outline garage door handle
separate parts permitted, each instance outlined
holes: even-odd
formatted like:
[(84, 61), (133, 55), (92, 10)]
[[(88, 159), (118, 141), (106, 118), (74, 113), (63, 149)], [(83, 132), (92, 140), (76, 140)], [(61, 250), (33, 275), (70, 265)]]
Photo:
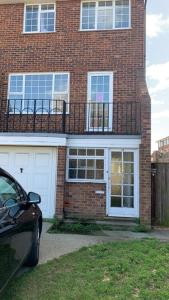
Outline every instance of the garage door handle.
[(23, 173), (23, 168), (20, 168), (20, 172)]

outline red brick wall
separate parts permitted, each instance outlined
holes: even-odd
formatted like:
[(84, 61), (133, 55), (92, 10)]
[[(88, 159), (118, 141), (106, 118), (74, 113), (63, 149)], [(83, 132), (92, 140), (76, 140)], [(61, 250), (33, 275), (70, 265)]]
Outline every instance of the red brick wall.
[[(93, 31), (89, 32), (79, 31), (80, 25), (80, 0), (70, 0), (66, 1), (57, 1), (56, 6), (56, 33), (23, 34), (23, 26), (24, 4), (0, 5), (0, 48), (1, 52), (0, 59), (0, 76), (1, 88), (0, 93), (1, 130), (4, 130), (7, 94), (8, 78), (9, 73), (26, 72), (62, 72), (66, 71), (70, 72), (70, 102), (78, 102), (85, 103), (87, 99), (87, 73), (91, 71), (114, 71), (113, 94), (114, 102), (137, 101), (136, 92), (136, 78), (137, 68), (144, 68), (144, 41), (143, 37), (144, 23), (144, 0), (132, 0), (132, 29), (126, 30), (115, 30)], [(16, 131), (19, 125), (24, 132), (23, 122), (19, 120), (15, 117), (14, 127), (7, 129), (11, 131)], [(27, 131), (32, 131), (32, 125), (31, 116), (27, 127)], [(45, 127), (48, 128), (48, 123), (43, 117), (43, 132)], [(14, 123), (11, 115), (9, 125)], [(82, 126), (84, 128), (83, 116), (81, 114)], [(56, 124), (59, 124), (59, 116), (57, 116)], [(38, 124), (36, 128), (38, 131)]]
[(140, 220), (142, 224), (151, 225), (151, 109), (150, 96), (149, 96), (145, 80), (145, 76), (144, 71), (140, 70), (137, 75), (137, 82), (138, 80), (137, 89), (137, 95), (142, 104), (141, 122), (142, 126), (141, 142), (140, 149)]
[(1, 83), (2, 87), (1, 92), (5, 100), (7, 96), (8, 74), (15, 72), (45, 72), (70, 71), (71, 84), (70, 97), (71, 101), (86, 102), (87, 94), (87, 72), (92, 71), (114, 71), (114, 100), (119, 101), (136, 101), (136, 75), (137, 69), (144, 66), (143, 14), (144, 12), (143, 4), (144, 0), (132, 0), (132, 29), (126, 30), (115, 30), (101, 31), (79, 32), (80, 22), (80, 0), (72, 0), (68, 1), (61, 1), (57, 2), (57, 14), (56, 25), (57, 31), (53, 33), (23, 34), (23, 16), (24, 4), (0, 5), (0, 44), (1, 54), (0, 58), (1, 78)]
[(66, 157), (66, 147), (58, 147), (57, 167), (57, 179), (56, 196), (56, 215), (58, 219), (62, 219), (63, 217), (64, 198), (65, 194), (65, 175)]
[[(106, 213), (106, 186), (105, 184), (83, 183), (66, 183), (65, 188), (64, 208), (64, 212), (65, 216), (71, 217), (86, 218), (101, 218), (105, 217)], [(104, 191), (104, 194), (96, 194), (96, 191)]]
[[(144, 71), (144, 6), (144, 0), (131, 0), (132, 4), (132, 28), (128, 30), (116, 30), (102, 31), (80, 32), (80, 0), (70, 0), (66, 1), (57, 1), (57, 17), (56, 24), (57, 32), (48, 34), (43, 33), (35, 34), (23, 34), (23, 20), (24, 4), (0, 5), (0, 96), (1, 104), (0, 108), (1, 114), (0, 118), (3, 120), (6, 107), (8, 80), (9, 73), (26, 72), (55, 72), (70, 71), (70, 102), (86, 102), (87, 96), (87, 72), (94, 71), (113, 71), (114, 75), (113, 92), (115, 101), (125, 102), (126, 101), (141, 101), (143, 110), (142, 117), (142, 143), (140, 149), (141, 160), (140, 165), (141, 183), (140, 187), (141, 195), (141, 208), (140, 212), (142, 222), (150, 223), (150, 113), (150, 103), (147, 91), (141, 92), (145, 89), (144, 74), (140, 80), (137, 75), (139, 70)], [(64, 194), (65, 150), (60, 148), (59, 152), (58, 171), (57, 202), (57, 207), (56, 211), (58, 215), (62, 215)], [(86, 208), (89, 204), (87, 195), (89, 189), (97, 208), (92, 208), (97, 214), (102, 214), (105, 208), (97, 206), (101, 202), (96, 201), (96, 195), (92, 193), (95, 188), (93, 185), (84, 186), (82, 200), (86, 202)], [(73, 189), (77, 190), (76, 185), (66, 185), (71, 196), (66, 195), (65, 201), (69, 203), (69, 208), (65, 202), (65, 212), (73, 213), (75, 209), (75, 203), (76, 193), (73, 197)], [(141, 81), (141, 88), (138, 86)], [(104, 201), (102, 198), (102, 206)]]

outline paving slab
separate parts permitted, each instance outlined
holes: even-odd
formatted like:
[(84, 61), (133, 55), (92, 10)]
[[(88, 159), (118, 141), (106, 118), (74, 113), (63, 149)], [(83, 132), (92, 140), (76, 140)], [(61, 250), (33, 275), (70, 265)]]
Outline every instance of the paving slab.
[(39, 263), (42, 264), (48, 261), (61, 256), (75, 251), (83, 247), (103, 243), (116, 241), (129, 240), (137, 239), (154, 238), (164, 242), (169, 241), (169, 230), (154, 230), (148, 233), (143, 233), (127, 231), (103, 231), (104, 235), (100, 236), (89, 235), (71, 234), (51, 234), (47, 233), (47, 231), (51, 225), (50, 223), (43, 223), (43, 230), (41, 239), (40, 254), (40, 259)]

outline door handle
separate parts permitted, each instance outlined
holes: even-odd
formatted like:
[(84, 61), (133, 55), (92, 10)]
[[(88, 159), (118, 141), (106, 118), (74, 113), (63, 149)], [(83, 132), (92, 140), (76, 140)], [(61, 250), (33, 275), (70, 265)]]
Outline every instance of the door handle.
[(23, 168), (20, 168), (20, 173), (23, 173)]

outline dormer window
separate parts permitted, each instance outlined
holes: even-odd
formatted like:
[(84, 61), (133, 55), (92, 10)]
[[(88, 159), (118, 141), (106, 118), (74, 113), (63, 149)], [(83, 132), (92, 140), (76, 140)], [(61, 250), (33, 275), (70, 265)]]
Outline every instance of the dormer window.
[(41, 4), (37, 5), (25, 5), (24, 24), (24, 32), (27, 33), (41, 33), (54, 32), (55, 30), (55, 16), (56, 12), (55, 8), (55, 4)]
[(102, 1), (98, 0), (100, 1), (82, 1), (81, 8), (81, 30), (102, 30), (121, 29), (125, 29), (130, 28), (131, 24), (131, 7), (130, 0), (122, 0)]

